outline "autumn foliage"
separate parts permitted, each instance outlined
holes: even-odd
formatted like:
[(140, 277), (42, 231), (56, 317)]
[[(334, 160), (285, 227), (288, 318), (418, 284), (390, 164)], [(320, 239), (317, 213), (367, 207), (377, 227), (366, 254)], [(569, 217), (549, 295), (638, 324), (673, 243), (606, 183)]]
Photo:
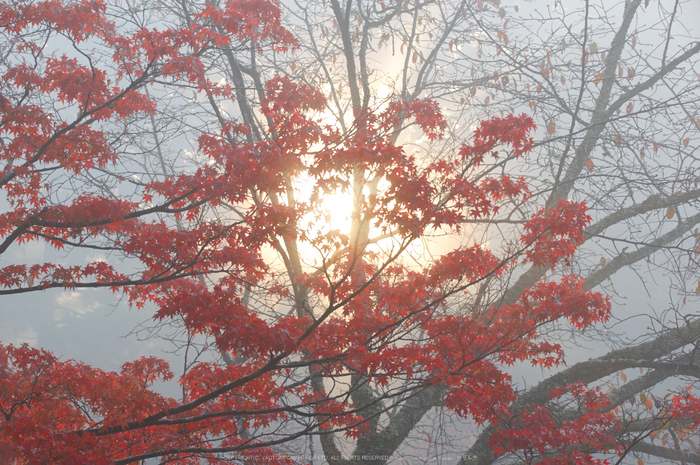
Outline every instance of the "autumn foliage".
[[(563, 363), (563, 349), (538, 331), (546, 324), (563, 319), (578, 330), (609, 317), (608, 298), (584, 288), (578, 276), (555, 276), (528, 289), (515, 302), (478, 311), (453, 307), (452, 302), (494, 277), (513, 272), (525, 263), (551, 268), (574, 253), (590, 220), (585, 204), (564, 200), (546, 209), (529, 204), (530, 192), (523, 178), (479, 175), (482, 166), (503, 156), (528, 157), (534, 124), (529, 117), (508, 115), (484, 121), (454, 157), (428, 162), (417, 160), (390, 139), (398, 121), (413, 120), (431, 141), (440, 139), (446, 124), (436, 103), (419, 99), (356, 111), (350, 135), (321, 121), (326, 99), (319, 90), (281, 75), (268, 79), (259, 111), (268, 125), (265, 137), (252, 137), (249, 127), (230, 120), (218, 120), (218, 129), (199, 135), (197, 152), (208, 161), (183, 172), (136, 184), (121, 175), (109, 178), (116, 196), (84, 181), (67, 193), (65, 181), (107, 172), (122, 160), (117, 129), (162, 110), (147, 88), (187, 86), (206, 99), (235, 100), (235, 89), (209, 73), (203, 58), (238, 41), (253, 41), (259, 49), (281, 54), (297, 41), (281, 24), (279, 5), (267, 0), (229, 0), (219, 8), (208, 6), (195, 14), (188, 28), (120, 29), (108, 19), (106, 2), (97, 1), (64, 2), (56, 0), (0, 3), (0, 28), (11, 44), (2, 72), (0, 100), (0, 184), (3, 194), (0, 222), (0, 254), (29, 241), (42, 241), (56, 249), (102, 249), (122, 258), (128, 266), (102, 259), (71, 267), (55, 263), (3, 264), (0, 270), (0, 294), (101, 287), (124, 293), (132, 305), (156, 304), (156, 320), (183, 322), (189, 332), (214, 338), (218, 351), (238, 360), (230, 364), (200, 363), (177, 378), (164, 361), (151, 357), (125, 363), (120, 372), (108, 372), (28, 346), (0, 345), (0, 450), (4, 463), (127, 464), (154, 457), (167, 462), (200, 463), (200, 457), (216, 462), (217, 454), (236, 453), (254, 463), (293, 463), (288, 457), (274, 456), (270, 447), (305, 435), (337, 431), (359, 440), (383, 411), (376, 402), (362, 404), (362, 388), (371, 385), (382, 401), (399, 403), (432, 385), (441, 387), (446, 407), (477, 422), (509, 425), (491, 439), (494, 450), (521, 453), (526, 459), (554, 450), (550, 463), (595, 463), (588, 451), (614, 448), (615, 418), (599, 411), (606, 401), (602, 395), (578, 385), (553, 393), (557, 400), (566, 395), (589, 413), (573, 421), (557, 421), (546, 405), (516, 414), (509, 410), (516, 393), (504, 367), (521, 362), (548, 368)], [(520, 241), (495, 252), (479, 244), (453, 248), (418, 268), (401, 260), (404, 249), (430, 231), (458, 232), (465, 221), (492, 218), (513, 203), (534, 212), (522, 227)], [(331, 229), (317, 209), (325, 194), (352, 190), (377, 179), (377, 190), (360, 195), (349, 231)], [(290, 252), (282, 272), (271, 264), (264, 250), (296, 250), (304, 244), (315, 266), (301, 266)], [(275, 318), (249, 302), (249, 292), (259, 292), (284, 307)], [(180, 382), (183, 398), (165, 398), (152, 388), (154, 381)], [(70, 44), (65, 55), (43, 55), (43, 44), (56, 37)], [(353, 379), (346, 389), (328, 388), (320, 379)], [(293, 419), (304, 420), (283, 434), (264, 432)], [(288, 199), (299, 181), (311, 186), (304, 198)], [(677, 401), (676, 410), (698, 409), (695, 397)], [(392, 245), (375, 249), (369, 229)], [(215, 214), (233, 205), (238, 215)], [(100, 59), (91, 60), (90, 50), (100, 50)]]

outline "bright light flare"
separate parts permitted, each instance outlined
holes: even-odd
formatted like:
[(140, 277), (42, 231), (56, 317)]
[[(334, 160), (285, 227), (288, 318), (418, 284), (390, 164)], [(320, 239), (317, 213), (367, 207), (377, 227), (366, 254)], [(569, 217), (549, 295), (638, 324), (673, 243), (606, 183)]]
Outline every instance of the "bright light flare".
[(338, 230), (345, 234), (350, 234), (352, 211), (352, 196), (350, 192), (339, 191), (335, 193), (323, 195), (320, 200), (320, 210), (326, 219), (327, 227), (331, 230)]

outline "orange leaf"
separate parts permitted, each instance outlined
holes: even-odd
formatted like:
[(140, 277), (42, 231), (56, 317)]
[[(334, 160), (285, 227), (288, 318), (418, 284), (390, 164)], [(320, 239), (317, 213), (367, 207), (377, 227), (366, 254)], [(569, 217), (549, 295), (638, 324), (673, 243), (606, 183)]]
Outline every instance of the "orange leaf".
[(556, 129), (556, 127), (555, 123), (553, 119), (550, 119), (547, 126), (547, 131), (548, 135), (553, 135)]
[(595, 84), (598, 85), (599, 85), (602, 79), (603, 75), (602, 71), (601, 73), (598, 73), (595, 77)]
[(672, 219), (674, 217), (675, 213), (675, 211), (673, 207), (668, 207), (666, 214), (666, 218), (668, 219)]
[(625, 383), (627, 382), (627, 378), (624, 372), (621, 372), (620, 374), (620, 378), (624, 384)]
[(686, 147), (688, 146), (689, 142), (689, 137), (686, 137), (683, 141), (683, 146)]
[(593, 159), (588, 158), (585, 163), (588, 170), (589, 171), (593, 171), (595, 166), (593, 161), (591, 160)]
[(626, 109), (626, 113), (629, 114), (633, 111), (633, 105), (631, 102), (627, 105)]

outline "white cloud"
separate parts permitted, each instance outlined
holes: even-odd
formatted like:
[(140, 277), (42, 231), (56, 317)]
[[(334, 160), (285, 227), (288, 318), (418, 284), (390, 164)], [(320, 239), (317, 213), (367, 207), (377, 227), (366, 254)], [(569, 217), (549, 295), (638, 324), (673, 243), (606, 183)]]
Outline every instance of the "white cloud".
[[(90, 313), (94, 313), (101, 305), (99, 301), (86, 299), (82, 293), (75, 291), (70, 291), (61, 294), (56, 297), (56, 301), (60, 307), (68, 310), (78, 318)], [(57, 309), (54, 313), (54, 321), (60, 321), (64, 313)]]
[(14, 345), (18, 346), (26, 343), (27, 344), (36, 347), (38, 340), (38, 334), (30, 324), (27, 324), (24, 330), (18, 331), (14, 339)]

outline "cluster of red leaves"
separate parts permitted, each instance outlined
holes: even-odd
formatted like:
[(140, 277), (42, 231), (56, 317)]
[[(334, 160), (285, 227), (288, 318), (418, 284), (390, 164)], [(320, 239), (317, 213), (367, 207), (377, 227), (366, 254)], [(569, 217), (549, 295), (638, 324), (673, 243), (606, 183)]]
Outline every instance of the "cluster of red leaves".
[[(269, 375), (257, 378), (234, 393), (219, 396), (215, 402), (189, 413), (203, 415), (203, 419), (194, 427), (188, 426), (187, 421), (179, 422), (175, 413), (163, 422), (138, 428), (128, 428), (131, 424), (173, 408), (179, 404), (175, 400), (163, 397), (151, 389), (154, 382), (170, 380), (173, 376), (166, 362), (152, 357), (146, 357), (124, 364), (119, 372), (106, 372), (71, 360), (61, 361), (45, 351), (23, 346), (0, 346), (0, 426), (0, 457), (4, 462), (37, 465), (51, 463), (81, 464), (110, 463), (126, 455), (137, 456), (161, 449), (170, 451), (164, 457), (185, 464), (200, 464), (200, 459), (185, 452), (178, 454), (177, 449), (200, 448), (210, 435), (232, 435), (224, 446), (228, 447), (237, 442), (243, 445), (241, 455), (268, 459), (257, 463), (289, 464), (294, 463), (263, 446), (251, 451), (251, 441), (235, 437), (236, 431), (252, 426), (259, 427), (284, 417), (283, 413), (260, 414), (273, 402), (279, 399), (281, 392), (269, 392), (274, 382)], [(237, 367), (220, 368), (200, 364), (181, 380), (187, 392), (185, 402), (209, 393), (231, 379), (242, 376)], [(205, 415), (213, 409), (218, 412), (235, 411), (237, 415)], [(246, 412), (256, 413), (250, 420), (245, 419)], [(260, 392), (267, 393), (261, 401)]]
[(413, 118), (431, 142), (440, 138), (447, 127), (447, 123), (442, 114), (437, 103), (433, 101), (425, 99), (415, 99), (410, 102), (402, 101), (391, 102), (388, 108), (383, 114), (381, 128), (385, 130), (390, 130), (398, 126), (400, 119), (404, 119)]
[[(83, 193), (61, 204), (48, 204), (52, 187), (46, 174), (57, 167), (76, 173), (113, 164), (118, 158), (104, 133), (89, 126), (101, 121), (116, 120), (156, 111), (155, 103), (139, 90), (156, 78), (184, 79), (202, 89), (231, 98), (231, 90), (208, 81), (199, 57), (207, 48), (229, 44), (231, 37), (217, 33), (219, 27), (229, 34), (283, 47), (294, 44), (293, 38), (281, 27), (279, 7), (275, 3), (263, 1), (228, 2), (221, 8), (208, 7), (193, 19), (192, 25), (187, 29), (141, 30), (129, 35), (120, 35), (105, 15), (106, 7), (102, 1), (63, 2), (45, 1), (0, 4), (0, 22), (5, 33), (17, 36), (15, 51), (35, 59), (24, 60), (18, 55), (16, 64), (8, 66), (2, 77), (6, 91), (0, 97), (0, 134), (2, 138), (0, 181), (10, 209), (0, 215), (1, 253), (14, 241), (21, 242), (42, 237), (56, 248), (79, 245), (102, 234), (120, 236), (114, 246), (131, 256), (139, 257), (147, 270), (138, 282), (182, 276), (229, 267), (231, 257), (242, 258), (235, 269), (253, 270), (257, 267), (255, 251), (267, 234), (203, 224), (182, 233), (160, 222), (147, 221), (148, 214), (169, 214), (194, 220), (205, 203), (240, 202), (251, 185), (246, 173), (257, 173), (256, 166), (234, 166), (225, 174), (204, 168), (195, 173), (151, 183), (142, 192), (144, 204), (155, 202), (149, 207), (88, 192)], [(27, 283), (27, 289), (81, 285), (81, 278), (96, 276), (99, 283), (127, 283), (132, 282), (105, 265), (92, 264), (86, 267), (74, 267), (69, 270), (50, 265), (29, 268), (12, 265), (1, 270), (2, 286), (13, 289)], [(53, 34), (64, 34), (77, 45), (90, 40), (114, 51), (113, 63), (118, 71), (117, 81), (126, 81), (126, 85), (116, 85), (112, 76), (92, 63), (65, 56), (43, 58), (39, 44)], [(47, 99), (77, 107), (78, 115), (72, 122), (62, 121), (52, 108), (39, 105)], [(240, 149), (229, 159), (243, 160)], [(228, 173), (236, 173), (238, 180), (232, 180)]]
[[(384, 387), (393, 379), (406, 378), (449, 387), (444, 404), (462, 415), (468, 415), (480, 422), (496, 421), (495, 408), (507, 406), (515, 397), (510, 378), (501, 367), (528, 360), (534, 365), (549, 367), (563, 362), (562, 348), (537, 337), (539, 327), (564, 317), (578, 328), (609, 318), (610, 301), (599, 293), (583, 290), (581, 280), (572, 276), (563, 277), (560, 282), (542, 283), (525, 292), (517, 304), (494, 309), (487, 315), (449, 315), (438, 311), (445, 294), (462, 290), (463, 286), (500, 273), (499, 262), (491, 253), (477, 246), (444, 255), (421, 274), (396, 266), (384, 271), (381, 279), (370, 282), (360, 280), (332, 287), (322, 280), (309, 277), (303, 283), (329, 298), (344, 301), (342, 317), (328, 319), (302, 346), (319, 358), (338, 358), (337, 362), (325, 363), (324, 368), (329, 375), (340, 375), (348, 370), (364, 374)], [(413, 331), (425, 332), (426, 337), (421, 340), (395, 344)], [(364, 275), (377, 271), (365, 266)]]
[(673, 397), (670, 413), (673, 418), (686, 419), (692, 419), (694, 428), (700, 425), (700, 398), (691, 394), (692, 388), (688, 387), (681, 395), (677, 395)]
[(0, 270), (0, 281), (6, 288), (21, 288), (27, 290), (37, 290), (57, 287), (72, 288), (86, 279), (91, 278), (98, 283), (105, 283), (116, 288), (122, 282), (128, 282), (128, 278), (123, 274), (118, 272), (110, 265), (103, 261), (96, 261), (83, 266), (77, 265), (67, 267), (59, 264), (46, 263), (31, 265), (8, 265)]
[(463, 161), (479, 165), (483, 162), (485, 155), (489, 154), (495, 158), (499, 158), (499, 152), (495, 149), (499, 146), (507, 144), (513, 148), (513, 155), (517, 157), (530, 152), (533, 146), (533, 139), (526, 136), (530, 130), (535, 129), (534, 121), (529, 117), (525, 116), (517, 117), (513, 115), (508, 115), (503, 118), (494, 118), (490, 120), (481, 122), (480, 126), (475, 130), (473, 143), (462, 146), (460, 153)]
[[(581, 383), (556, 388), (550, 393), (551, 400), (560, 400), (565, 396), (570, 397), (568, 404), (547, 407), (536, 405), (503, 423), (502, 427), (491, 436), (490, 443), (499, 455), (507, 451), (516, 454), (527, 464), (536, 463), (551, 465), (601, 465), (608, 464), (608, 460), (594, 459), (588, 451), (603, 451), (616, 448), (615, 430), (620, 426), (619, 421), (610, 413), (599, 413), (610, 404), (606, 396), (597, 389), (589, 389)], [(558, 419), (552, 411), (563, 408), (564, 413), (568, 410), (578, 413), (574, 419)], [(502, 413), (508, 415), (507, 411)]]
[(162, 397), (148, 388), (156, 381), (169, 379), (173, 376), (165, 362), (152, 358), (144, 358), (124, 365), (120, 373), (110, 373), (76, 362), (58, 360), (49, 353), (26, 346), (17, 347), (10, 345), (0, 347), (0, 412), (3, 416), (1, 423), (0, 448), (7, 464), (16, 458), (27, 464), (66, 463), (84, 464), (100, 462), (107, 463), (124, 450), (135, 445), (139, 451), (156, 444), (169, 444), (177, 434), (173, 431), (154, 434), (150, 431), (121, 434), (106, 443), (93, 434), (75, 434), (87, 427), (96, 430), (137, 420), (174, 404), (173, 400)]
[(584, 239), (583, 231), (592, 219), (587, 214), (587, 206), (583, 203), (574, 202), (561, 199), (554, 208), (540, 210), (525, 226), (527, 232), (522, 236), (521, 241), (531, 247), (526, 252), (527, 260), (537, 265), (544, 266), (554, 266), (560, 259), (570, 256), (576, 251), (578, 244), (582, 243)]
[[(437, 138), (446, 125), (437, 105), (422, 101), (403, 102), (390, 105), (389, 109), (379, 114), (363, 114), (359, 116), (359, 128), (341, 146), (319, 151), (309, 169), (309, 173), (318, 179), (318, 187), (329, 190), (350, 185), (353, 173), (360, 171), (370, 178), (382, 179), (385, 184), (380, 191), (366, 199), (363, 208), (364, 215), (379, 230), (408, 237), (422, 235), (426, 228), (457, 227), (467, 218), (485, 218), (499, 212), (498, 202), (504, 199), (525, 199), (530, 195), (524, 179), (513, 180), (506, 174), (499, 178), (487, 177), (476, 183), (471, 176), (479, 165), (473, 162), (466, 169), (464, 160), (461, 156), (451, 161), (441, 160), (421, 168), (412, 156), (406, 155), (403, 148), (391, 144), (386, 132), (391, 125), (386, 123), (413, 116), (431, 139)], [(510, 146), (518, 157), (533, 144), (528, 132), (535, 127), (533, 121), (527, 116), (515, 117), (510, 115), (505, 118), (495, 118), (481, 123), (480, 130), (476, 132), (474, 147), (465, 145), (463, 150), (473, 150), (482, 145), (482, 139), (486, 134), (491, 148)], [(493, 136), (493, 131), (504, 130), (504, 134)]]

